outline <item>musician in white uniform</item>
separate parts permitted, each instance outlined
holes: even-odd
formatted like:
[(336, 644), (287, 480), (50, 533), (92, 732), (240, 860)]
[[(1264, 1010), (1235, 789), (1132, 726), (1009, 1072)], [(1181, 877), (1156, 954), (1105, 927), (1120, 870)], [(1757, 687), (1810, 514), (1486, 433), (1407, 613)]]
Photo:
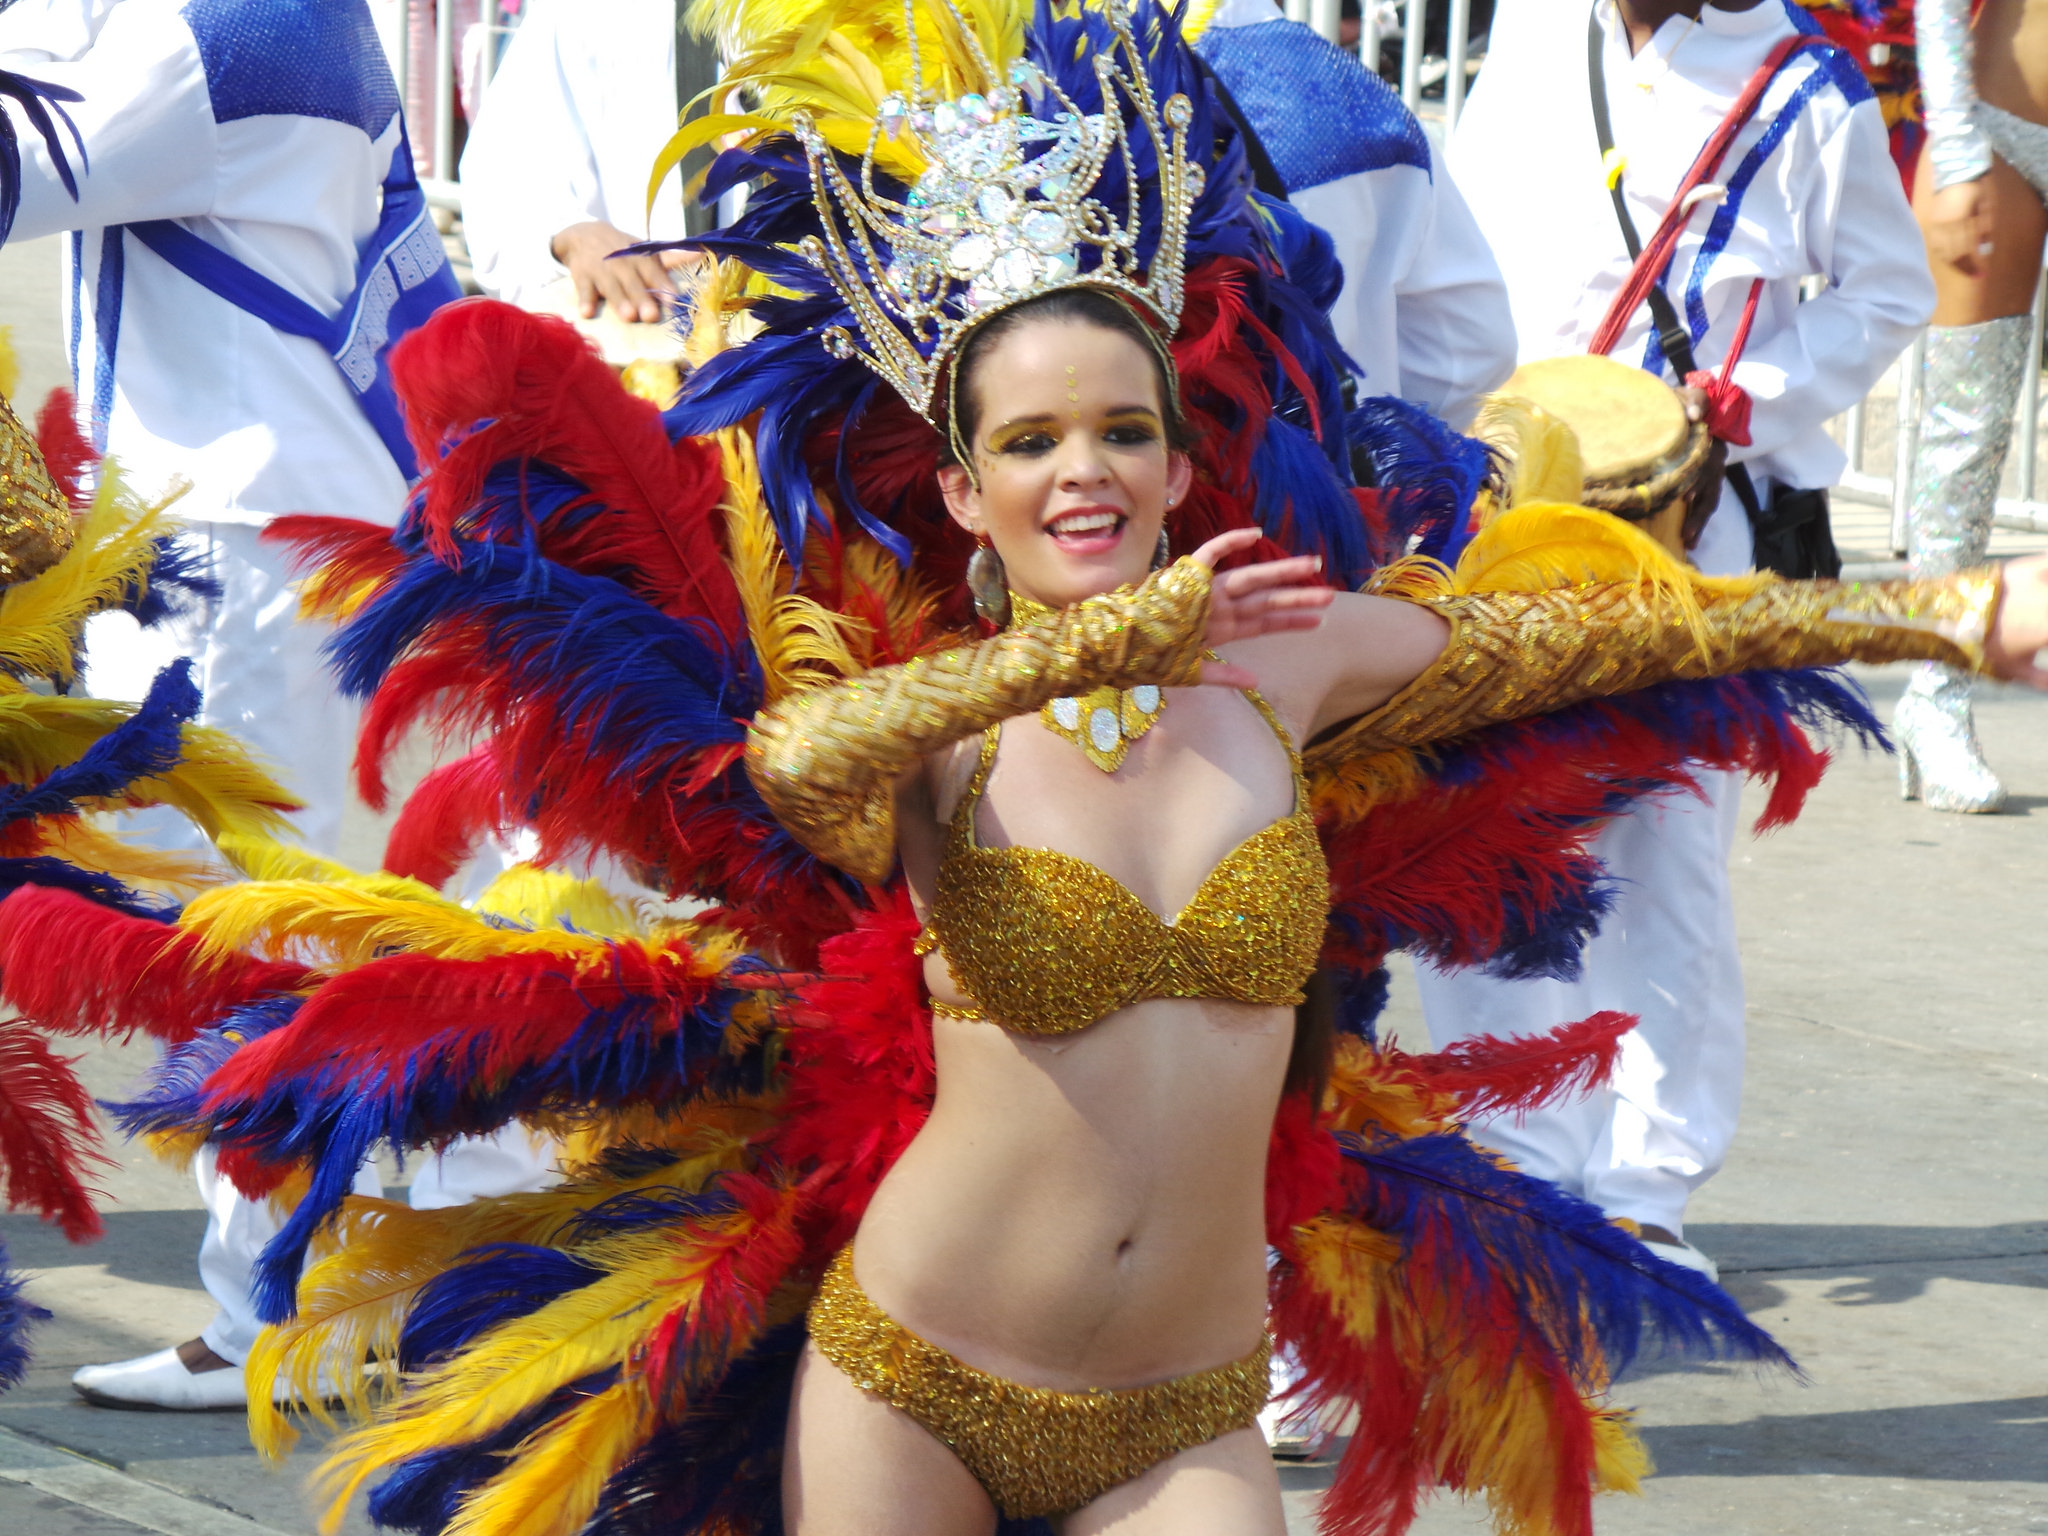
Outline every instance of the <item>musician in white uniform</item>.
[[(307, 805), (296, 824), (310, 848), (335, 852), (357, 712), (336, 693), (319, 650), (322, 631), (297, 623), (286, 559), (259, 536), (275, 514), (318, 511), (395, 525), (403, 509), (407, 478), (329, 350), (305, 336), (287, 333), (193, 279), (143, 238), (164, 220), (326, 317), (342, 312), (358, 289), (359, 263), (379, 227), (402, 133), (395, 87), (363, 0), (17, 0), (0, 11), (0, 66), (80, 93), (67, 107), (84, 143), (74, 202), (36, 135), (17, 119), (25, 164), (15, 238), (66, 232), (64, 321), (84, 427), (140, 492), (155, 495), (189, 484), (178, 510), (222, 586), (222, 595), (160, 646), (119, 615), (94, 624), (89, 687), (100, 696), (138, 698), (157, 668), (179, 653), (195, 655), (206, 721), (230, 729), (268, 759)], [(242, 1402), (241, 1365), (259, 1330), (248, 1293), (254, 1259), (277, 1227), (266, 1205), (243, 1200), (201, 1155), (197, 1177), (209, 1217), (199, 1270), (221, 1311), (199, 1339), (132, 1361), (81, 1369), (74, 1382), (95, 1401), (122, 1406), (207, 1409)], [(550, 1160), (516, 1133), (422, 1170), (423, 1201), (543, 1186)], [(410, 229), (402, 265), (415, 277), (443, 269), (431, 222)], [(358, 1191), (380, 1192), (374, 1170), (365, 1169)]]
[[(683, 176), (671, 169), (648, 206), (649, 180), (656, 156), (677, 129), (679, 101), (677, 0), (619, 0), (597, 7), (580, 0), (533, 0), (485, 94), (461, 162), (464, 229), (476, 280), (485, 293), (527, 308), (552, 308), (546, 291), (566, 277), (573, 280), (582, 315), (594, 318), (601, 305), (626, 321), (658, 322), (678, 255), (613, 258), (612, 253), (639, 241), (679, 239), (686, 233)], [(683, 38), (685, 83), (708, 87), (715, 75), (715, 60), (705, 45)], [(702, 216), (691, 232), (710, 227)]]
[(1222, 0), (1196, 38), (1196, 47), (1256, 134), (1292, 205), (1333, 237), (1345, 282), (1330, 315), (1339, 340), (1359, 368), (1359, 395), (1394, 395), (1430, 407), (1454, 426), (1467, 426), (1481, 397), (1504, 381), (1515, 364), (1513, 323), (1496, 259), (1420, 125), (1393, 91), (1349, 54), (1298, 23), (1287, 21), (1273, 0)]
[[(1704, 773), (1705, 798), (1677, 797), (1616, 820), (1594, 846), (1618, 881), (1614, 906), (1587, 950), (1580, 980), (1508, 982), (1417, 967), (1425, 1013), (1437, 1045), (1472, 1034), (1527, 1035), (1610, 1008), (1640, 1015), (1611, 1082), (1587, 1100), (1473, 1128), (1524, 1167), (1639, 1225), (1660, 1253), (1712, 1274), (1712, 1262), (1682, 1239), (1688, 1196), (1721, 1166), (1737, 1126), (1743, 1065), (1744, 995), (1727, 869), (1738, 813), (1732, 775)], [(1695, 207), (1664, 285), (1702, 370), (1719, 367), (1756, 279), (1764, 280), (1753, 330), (1732, 377), (1753, 400), (1749, 446), (1732, 448), (1768, 509), (1774, 491), (1831, 486), (1846, 462), (1822, 424), (1861, 398), (1932, 312), (1933, 288), (1875, 102), (1850, 58), (1821, 48), (1786, 63)], [(1632, 266), (1603, 171), (1588, 75), (1591, 10), (1627, 207), (1643, 240), (1657, 227), (1692, 161), (1776, 43), (1811, 25), (1780, 0), (1700, 8), (1662, 0), (1501, 0), (1487, 62), (1448, 151), (1459, 184), (1502, 261), (1523, 361), (1583, 351)], [(1692, 554), (1708, 574), (1742, 571), (1753, 563), (1751, 523), (1729, 485)], [(1611, 355), (1670, 375), (1647, 306), (1639, 309)], [(1800, 283), (1811, 274), (1825, 280), (1817, 297), (1801, 302)]]

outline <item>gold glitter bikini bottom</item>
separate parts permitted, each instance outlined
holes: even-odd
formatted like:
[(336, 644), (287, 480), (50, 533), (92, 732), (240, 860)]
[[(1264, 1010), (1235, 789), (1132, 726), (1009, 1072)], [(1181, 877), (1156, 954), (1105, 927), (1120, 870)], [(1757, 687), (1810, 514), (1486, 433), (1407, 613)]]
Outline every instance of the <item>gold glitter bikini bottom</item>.
[(1269, 1394), (1270, 1340), (1231, 1364), (1133, 1389), (1068, 1392), (1026, 1386), (980, 1371), (899, 1325), (868, 1298), (854, 1276), (851, 1244), (837, 1253), (808, 1312), (808, 1333), (824, 1356), (858, 1386), (905, 1412), (956, 1453), (1008, 1519), (1069, 1513), (1179, 1453), (1254, 1423)]

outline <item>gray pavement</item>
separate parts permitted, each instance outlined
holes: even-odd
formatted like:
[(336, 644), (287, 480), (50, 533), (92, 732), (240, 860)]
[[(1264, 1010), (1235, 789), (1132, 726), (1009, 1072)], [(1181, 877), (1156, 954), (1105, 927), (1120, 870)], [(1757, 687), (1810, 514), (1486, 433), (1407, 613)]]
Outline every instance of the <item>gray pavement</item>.
[[(1802, 1360), (1807, 1384), (1714, 1368), (1650, 1372), (1617, 1387), (1616, 1401), (1635, 1407), (1660, 1470), (1641, 1499), (1606, 1499), (1597, 1513), (1601, 1536), (2001, 1536), (2048, 1532), (2048, 997), (2035, 977), (2048, 953), (2048, 700), (1993, 689), (1981, 713), (1986, 747), (2016, 793), (2009, 812), (1992, 818), (1941, 817), (1897, 800), (1889, 761), (1852, 754), (1838, 764), (1796, 827), (1737, 848), (1736, 879), (1749, 986), (1751, 1054), (1745, 1124), (1728, 1169), (1697, 1198), (1688, 1234), (1722, 1261), (1727, 1287)], [(22, 1217), (0, 1217), (0, 1232), (52, 1311), (30, 1379), (0, 1400), (0, 1536), (310, 1536), (315, 1524), (301, 1489), (312, 1455), (267, 1470), (249, 1448), (237, 1415), (125, 1414), (86, 1407), (67, 1388), (77, 1365), (133, 1355), (192, 1336), (211, 1313), (192, 1266), (202, 1220), (188, 1179), (127, 1153), (109, 1179), (108, 1237), (80, 1249)], [(62, 378), (52, 323), (54, 246), (44, 242), (0, 252), (0, 324), (14, 324), (32, 387)], [(95, 1049), (83, 1066), (94, 1092), (116, 1095), (149, 1060), (142, 1046)], [(1286, 1471), (1293, 1528), (1307, 1533), (1326, 1466)], [(1418, 1536), (1480, 1530), (1483, 1514), (1447, 1500), (1424, 1513)], [(1410, 991), (1398, 978), (1392, 1025), (1411, 1044), (1423, 1038)], [(1900, 676), (1872, 672), (1866, 679), (1887, 713)], [(374, 857), (374, 827), (357, 820), (354, 855)]]

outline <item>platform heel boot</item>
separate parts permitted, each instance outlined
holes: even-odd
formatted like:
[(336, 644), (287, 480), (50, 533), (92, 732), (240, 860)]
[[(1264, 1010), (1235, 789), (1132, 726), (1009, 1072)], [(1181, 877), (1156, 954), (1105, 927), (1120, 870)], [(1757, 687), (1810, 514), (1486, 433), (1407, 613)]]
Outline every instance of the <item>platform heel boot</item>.
[[(1988, 545), (1999, 484), (2012, 433), (2013, 416), (2033, 343), (2030, 316), (2014, 316), (1969, 326), (1932, 328), (1928, 334), (1921, 425), (1908, 530), (1910, 571), (1916, 578), (1946, 575), (1982, 562)], [(1982, 755), (1974, 727), (1972, 677), (1947, 666), (1927, 662), (1916, 667), (1893, 716), (1903, 798), (1920, 798), (1930, 809), (1964, 813), (1991, 813), (2002, 806), (2007, 792)]]

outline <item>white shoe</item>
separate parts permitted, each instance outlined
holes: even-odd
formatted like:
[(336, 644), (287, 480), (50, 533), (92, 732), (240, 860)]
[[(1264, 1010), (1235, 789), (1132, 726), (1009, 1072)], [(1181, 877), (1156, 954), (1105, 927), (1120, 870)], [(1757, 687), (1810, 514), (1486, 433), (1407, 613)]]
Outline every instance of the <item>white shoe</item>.
[(175, 1346), (136, 1359), (80, 1368), (71, 1379), (75, 1390), (91, 1404), (111, 1408), (166, 1411), (209, 1411), (246, 1410), (247, 1398), (243, 1370), (235, 1366), (196, 1373), (188, 1369)]
[(1642, 1245), (1660, 1259), (1697, 1272), (1718, 1283), (1718, 1267), (1712, 1259), (1688, 1243), (1668, 1243), (1643, 1239)]

